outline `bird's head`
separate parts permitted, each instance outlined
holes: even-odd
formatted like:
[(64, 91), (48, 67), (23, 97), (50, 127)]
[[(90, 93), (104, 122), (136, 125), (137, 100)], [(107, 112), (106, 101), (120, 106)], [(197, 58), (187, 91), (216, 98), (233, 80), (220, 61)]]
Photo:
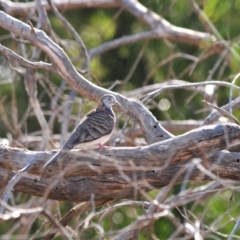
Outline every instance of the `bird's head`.
[(101, 100), (102, 105), (108, 108), (111, 108), (112, 104), (113, 105), (121, 106), (119, 102), (116, 100), (115, 96), (114, 96), (110, 94), (107, 94), (103, 96)]

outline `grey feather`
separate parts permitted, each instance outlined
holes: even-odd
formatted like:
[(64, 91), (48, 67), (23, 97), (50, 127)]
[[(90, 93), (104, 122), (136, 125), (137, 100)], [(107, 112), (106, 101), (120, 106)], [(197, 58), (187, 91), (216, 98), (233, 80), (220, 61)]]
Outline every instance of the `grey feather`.
[(115, 104), (120, 106), (116, 99), (113, 95), (108, 94), (103, 96), (100, 103), (96, 109), (86, 115), (72, 133), (59, 152), (54, 155), (44, 166), (44, 168), (50, 166), (60, 158), (67, 154), (68, 151), (75, 147), (79, 145), (83, 150), (85, 146), (93, 144), (100, 143), (101, 139), (105, 139), (103, 143), (107, 141), (111, 134), (115, 125), (116, 120), (115, 115), (113, 111), (111, 106)]

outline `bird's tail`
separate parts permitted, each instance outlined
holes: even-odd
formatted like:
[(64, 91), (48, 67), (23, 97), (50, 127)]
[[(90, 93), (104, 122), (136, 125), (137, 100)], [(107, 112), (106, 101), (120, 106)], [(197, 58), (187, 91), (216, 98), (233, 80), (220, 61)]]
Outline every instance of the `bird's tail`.
[(51, 166), (52, 164), (56, 162), (59, 158), (59, 157), (63, 157), (66, 153), (64, 154), (60, 151), (56, 153), (43, 167), (44, 168)]

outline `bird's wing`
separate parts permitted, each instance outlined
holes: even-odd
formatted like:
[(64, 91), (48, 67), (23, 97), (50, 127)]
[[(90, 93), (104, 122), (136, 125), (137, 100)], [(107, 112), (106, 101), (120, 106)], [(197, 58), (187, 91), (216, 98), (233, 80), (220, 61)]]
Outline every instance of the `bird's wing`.
[(105, 136), (111, 133), (113, 129), (115, 122), (115, 117), (112, 117), (107, 111), (101, 110), (95, 110), (87, 115), (83, 120), (75, 129), (68, 139), (59, 152), (54, 155), (43, 167), (47, 167), (53, 164), (58, 158), (63, 157), (66, 153), (77, 145), (88, 142), (90, 142)]
[(69, 150), (76, 146), (77, 145), (84, 143), (93, 141), (109, 134), (112, 132), (114, 126), (115, 120), (108, 112), (104, 111), (94, 111), (90, 113), (89, 113), (82, 122), (78, 125), (64, 145), (62, 149), (63, 150)]

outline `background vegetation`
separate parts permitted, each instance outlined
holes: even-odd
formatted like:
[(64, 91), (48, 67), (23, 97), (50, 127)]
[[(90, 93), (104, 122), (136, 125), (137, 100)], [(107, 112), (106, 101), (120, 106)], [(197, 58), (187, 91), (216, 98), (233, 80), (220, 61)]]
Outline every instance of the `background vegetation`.
[[(141, 0), (141, 4), (163, 17), (173, 25), (202, 32), (209, 32), (216, 37), (216, 41), (195, 44), (167, 39), (151, 39), (123, 45), (103, 53), (90, 60), (91, 79), (86, 71), (82, 74), (95, 84), (122, 94), (126, 96), (134, 90), (155, 84), (164, 83), (174, 80), (181, 80), (192, 83), (214, 80), (231, 82), (239, 70), (240, 63), (239, 30), (239, 22), (240, 0), (223, 1), (219, 0), (151, 0), (145, 1)], [(235, 186), (234, 190), (226, 188), (218, 193), (210, 194), (196, 201), (177, 207), (171, 212), (171, 216), (162, 217), (154, 222), (150, 227), (143, 228), (138, 239), (190, 239), (188, 234), (200, 225), (200, 229), (204, 232), (204, 239), (227, 239), (235, 224), (234, 220), (240, 215), (238, 190)], [(25, 77), (22, 73), (23, 66), (9, 60), (1, 54), (0, 62), (0, 137), (7, 140), (9, 145), (35, 150), (40, 150), (41, 128), (32, 108), (24, 85)], [(67, 136), (62, 137), (66, 130), (70, 132), (78, 122), (80, 118), (96, 105), (73, 90), (56, 74), (39, 69), (37, 73), (37, 96), (47, 121), (51, 120), (49, 126), (56, 139), (56, 146), (60, 146)], [(108, 41), (148, 30), (148, 26), (121, 7), (113, 8), (78, 8), (70, 10), (66, 8), (60, 11), (81, 37), (88, 51)], [(194, 123), (200, 125), (210, 111), (201, 101), (205, 99), (219, 106), (227, 104), (229, 97), (229, 88), (215, 86), (212, 93), (209, 87), (200, 87), (198, 94), (189, 89), (171, 89), (162, 93), (150, 102), (147, 106), (159, 121), (181, 120), (183, 125), (190, 130), (193, 127), (184, 120), (194, 120)], [(127, 205), (109, 213), (101, 223), (98, 216), (91, 221), (91, 227), (84, 228), (84, 220), (90, 212), (83, 214), (72, 221), (69, 225), (79, 235), (74, 239), (97, 239), (102, 233), (95, 223), (100, 224), (104, 230), (105, 236), (108, 240), (108, 234), (126, 227), (145, 211), (144, 206)], [(75, 67), (81, 72), (86, 65), (85, 55), (81, 46), (77, 43), (72, 35), (52, 12), (48, 10), (48, 15), (55, 37), (54, 41), (61, 46), (70, 58)], [(26, 216), (19, 219), (10, 219), (0, 223), (0, 235), (12, 234), (12, 238), (3, 239), (20, 239), (14, 236), (27, 235), (35, 239), (40, 239), (43, 231), (48, 229), (47, 221), (43, 216), (33, 217)], [(0, 40), (1, 44), (22, 55), (27, 59), (31, 58), (33, 47), (29, 44), (21, 45), (22, 39), (12, 38), (11, 34), (0, 27)], [(69, 211), (76, 204), (48, 200), (46, 206), (52, 213), (54, 217), (59, 218)], [(37, 206), (41, 198), (14, 192), (9, 205)], [(14, 16), (24, 22), (30, 21), (34, 27), (37, 23), (37, 12), (31, 12), (26, 15), (18, 14)], [(182, 191), (182, 184), (174, 186), (167, 196), (170, 197)], [(119, 130), (123, 127), (126, 117), (118, 113), (119, 120), (118, 124)], [(206, 19), (199, 15), (193, 7), (193, 2), (201, 9)], [(149, 198), (154, 199), (159, 191), (159, 188), (148, 193)], [(173, 124), (173, 134), (179, 134), (185, 132)], [(41, 53), (39, 60), (50, 62), (45, 54)], [(228, 48), (216, 47), (223, 39)], [(198, 187), (197, 183), (189, 183), (187, 189)], [(144, 140), (139, 135), (134, 144), (137, 145)], [(142, 99), (145, 94), (138, 94), (130, 97)], [(55, 118), (51, 119), (53, 112), (57, 109), (58, 113)], [(61, 97), (56, 100), (56, 92), (61, 92)], [(240, 112), (235, 110), (234, 115), (239, 118)], [(131, 128), (134, 122), (130, 121), (127, 128)], [(135, 200), (145, 200), (141, 195)], [(234, 91), (233, 98), (237, 97), (238, 93)], [(173, 236), (176, 231), (180, 231), (178, 235)], [(54, 239), (63, 239), (60, 235)], [(3, 3), (1, 10), (5, 11)], [(50, 30), (45, 32), (50, 35)], [(239, 229), (236, 234), (240, 234)]]

